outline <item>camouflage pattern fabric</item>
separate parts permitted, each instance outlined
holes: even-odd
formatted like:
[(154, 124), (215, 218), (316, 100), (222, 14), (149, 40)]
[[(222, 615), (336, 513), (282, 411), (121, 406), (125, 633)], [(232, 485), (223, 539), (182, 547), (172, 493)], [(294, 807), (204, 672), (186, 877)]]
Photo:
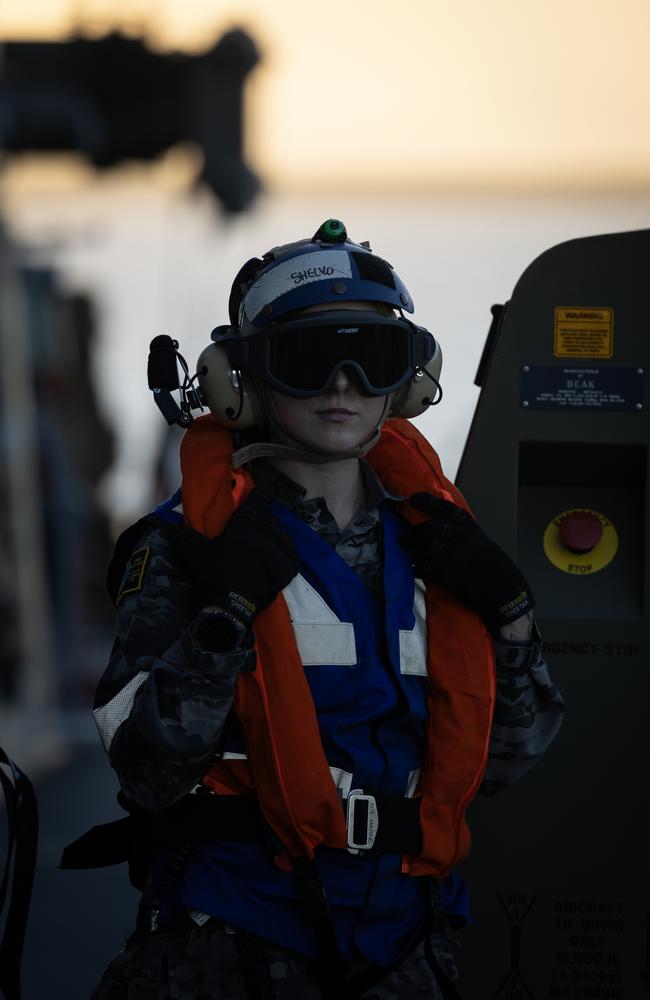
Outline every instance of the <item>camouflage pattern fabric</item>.
[(305, 490), (282, 473), (265, 460), (260, 460), (255, 465), (255, 479), (269, 494), (277, 498), (320, 535), (366, 584), (371, 592), (378, 597), (383, 594), (381, 532), (379, 505), (386, 500), (397, 500), (402, 499), (387, 492), (374, 471), (368, 464), (362, 461), (360, 465), (365, 494), (365, 502), (360, 505), (349, 525), (341, 530), (322, 497), (305, 499)]
[(535, 625), (530, 643), (515, 643), (493, 635), (495, 654), (497, 687), (494, 716), (492, 725), (487, 769), (479, 792), (484, 795), (491, 795), (510, 785), (529, 770), (555, 739), (563, 719), (564, 703), (561, 694), (550, 678), (548, 665), (542, 654), (542, 641)]
[[(94, 715), (105, 748), (120, 779), (121, 789), (129, 800), (143, 809), (161, 809), (179, 800), (198, 783), (215, 758), (224, 724), (232, 704), (238, 671), (253, 667), (255, 652), (244, 649), (226, 653), (201, 652), (193, 646), (189, 628), (199, 608), (195, 607), (190, 583), (178, 570), (174, 549), (169, 537), (170, 527), (163, 523), (147, 525), (137, 543), (135, 553), (147, 551), (146, 561), (132, 590), (124, 592), (117, 608), (115, 639), (109, 663), (96, 691)], [(132, 575), (129, 562), (123, 578)]]
[(371, 593), (379, 597), (382, 593), (380, 545), (380, 516), (378, 510), (369, 510), (364, 507), (358, 509), (352, 522), (341, 532), (334, 517), (329, 511), (323, 498), (312, 498), (298, 502), (294, 511), (328, 543), (347, 564), (366, 584)]
[[(109, 965), (91, 1000), (321, 1000), (322, 995), (316, 979), (312, 960), (269, 942), (225, 928), (221, 922), (211, 920), (200, 928), (182, 916), (176, 926), (131, 943)], [(421, 942), (403, 961), (378, 982), (361, 993), (341, 987), (340, 998), (358, 997), (364, 1000), (443, 1000), (441, 989), (427, 958), (427, 943)], [(450, 980), (457, 983), (457, 970), (448, 939), (442, 933), (430, 934), (428, 945)]]

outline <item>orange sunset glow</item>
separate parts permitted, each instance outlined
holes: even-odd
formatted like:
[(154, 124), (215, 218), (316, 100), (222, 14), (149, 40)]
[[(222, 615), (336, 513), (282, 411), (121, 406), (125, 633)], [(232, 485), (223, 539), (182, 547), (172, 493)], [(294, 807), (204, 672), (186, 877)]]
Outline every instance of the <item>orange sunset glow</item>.
[(145, 35), (154, 48), (198, 50), (236, 23), (252, 34), (263, 56), (247, 87), (248, 149), (274, 187), (420, 190), (439, 186), (491, 188), (646, 186), (650, 175), (650, 133), (646, 126), (650, 101), (650, 63), (647, 58), (650, 6), (643, 0), (578, 0), (535, 3), (530, 0), (462, 0), (454, 5), (437, 0), (415, 0), (399, 5), (379, 5), (371, 0), (332, 0), (325, 8), (293, 0), (241, 0), (236, 5), (208, 0), (154, 2), (147, 0), (27, 0), (9, 0), (0, 9), (0, 38), (62, 38), (77, 32), (94, 36), (114, 28)]

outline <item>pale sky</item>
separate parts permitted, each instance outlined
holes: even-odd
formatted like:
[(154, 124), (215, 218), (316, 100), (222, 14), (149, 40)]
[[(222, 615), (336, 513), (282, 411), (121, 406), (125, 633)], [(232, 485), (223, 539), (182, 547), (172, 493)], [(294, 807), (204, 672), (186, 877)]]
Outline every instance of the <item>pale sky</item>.
[(90, 0), (4, 0), (0, 5), (0, 37), (63, 37), (79, 24), (88, 33), (121, 26), (136, 32), (144, 30), (157, 47), (195, 49), (206, 46), (225, 29), (237, 23), (254, 35), (264, 60), (251, 77), (247, 96), (248, 152), (262, 174), (277, 187), (371, 189), (423, 189), (444, 186), (580, 188), (650, 187), (650, 3), (646, 0), (405, 0), (400, 4), (368, 0), (333, 0), (317, 5), (298, 0)]
[(0, 37), (67, 37), (79, 23), (85, 33), (98, 35), (117, 27), (143, 33), (160, 49), (200, 50), (236, 24), (250, 31), (264, 58), (249, 80), (246, 114), (248, 159), (268, 188), (250, 213), (225, 220), (203, 192), (187, 197), (197, 165), (173, 152), (156, 164), (98, 172), (80, 166), (12, 163), (0, 174), (0, 202), (14, 234), (38, 260), (55, 264), (66, 287), (90, 291), (100, 308), (101, 320), (95, 362), (100, 403), (118, 431), (118, 458), (105, 492), (107, 505), (125, 521), (146, 511), (149, 476), (164, 425), (147, 394), (144, 380), (148, 343), (155, 332), (177, 336), (191, 364), (216, 323), (224, 322), (228, 288), (241, 262), (274, 244), (310, 235), (328, 215), (345, 219), (353, 239), (366, 239), (396, 266), (416, 301), (416, 318), (439, 336), (445, 357), (443, 406), (418, 419), (453, 477), (478, 392), (472, 382), (487, 330), (490, 304), (508, 299), (519, 276), (536, 255), (565, 238), (648, 226), (650, 218), (650, 0), (402, 0), (332, 0), (320, 5), (287, 0), (0, 0)]

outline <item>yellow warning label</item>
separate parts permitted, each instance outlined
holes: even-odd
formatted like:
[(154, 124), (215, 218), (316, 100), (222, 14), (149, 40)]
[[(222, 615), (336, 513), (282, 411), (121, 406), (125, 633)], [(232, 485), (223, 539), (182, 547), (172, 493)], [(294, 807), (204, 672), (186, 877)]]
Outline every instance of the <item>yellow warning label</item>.
[[(591, 575), (603, 569), (613, 560), (618, 548), (618, 534), (612, 522), (602, 513), (584, 508), (568, 509), (559, 514), (548, 524), (543, 537), (543, 548), (548, 559), (555, 567), (566, 573), (579, 576)], [(583, 553), (575, 553), (566, 548), (561, 541), (559, 530), (561, 523), (565, 518), (574, 513), (589, 513), (597, 516), (603, 528), (603, 533), (600, 540), (591, 551)]]
[(561, 357), (611, 358), (613, 354), (613, 309), (597, 307), (556, 307), (555, 312), (554, 335), (554, 356)]

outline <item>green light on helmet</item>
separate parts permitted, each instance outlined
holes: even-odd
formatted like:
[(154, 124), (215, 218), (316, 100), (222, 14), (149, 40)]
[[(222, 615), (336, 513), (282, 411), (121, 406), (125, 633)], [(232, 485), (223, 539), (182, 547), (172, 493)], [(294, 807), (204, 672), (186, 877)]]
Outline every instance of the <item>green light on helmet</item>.
[(333, 243), (344, 242), (347, 238), (347, 233), (345, 225), (342, 221), (335, 219), (328, 219), (319, 228), (314, 237), (314, 241), (321, 241)]

